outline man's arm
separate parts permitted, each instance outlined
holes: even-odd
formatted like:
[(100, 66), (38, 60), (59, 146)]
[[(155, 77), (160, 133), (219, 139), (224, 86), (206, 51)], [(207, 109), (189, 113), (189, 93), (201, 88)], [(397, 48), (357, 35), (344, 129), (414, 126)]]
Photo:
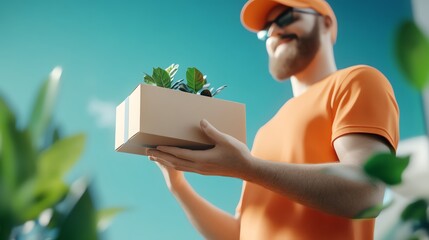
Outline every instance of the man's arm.
[(227, 239), (235, 240), (239, 238), (239, 232), (240, 226), (238, 217), (235, 217), (217, 208), (196, 193), (186, 180), (182, 172), (175, 170), (170, 167), (164, 165), (158, 164), (161, 169), (169, 189), (182, 207), (188, 218), (195, 228), (207, 239), (216, 239), (229, 240)]
[(257, 183), (267, 188), (288, 196), (296, 201), (315, 208), (334, 214), (345, 217), (352, 218), (362, 211), (381, 203), (383, 199), (384, 191), (384, 185), (376, 185), (368, 181), (362, 171), (362, 164), (373, 154), (377, 152), (386, 152), (390, 150), (383, 142), (371, 135), (361, 134), (350, 134), (341, 137), (334, 141), (334, 146), (340, 162), (336, 163), (318, 164), (292, 164), (263, 161), (257, 159), (252, 161), (252, 169), (248, 177), (249, 181)]
[(333, 144), (339, 160), (339, 163), (315, 164), (292, 164), (275, 162), (258, 159), (252, 156), (245, 145), (230, 136), (218, 131), (206, 121), (202, 121), (201, 127), (205, 134), (215, 142), (215, 148), (208, 150), (196, 151), (171, 147), (158, 147), (157, 151), (150, 152), (154, 160), (179, 170), (194, 172), (206, 175), (214, 175), (235, 177), (264, 186), (266, 188), (284, 195), (301, 203), (323, 211), (350, 218), (355, 217), (360, 211), (378, 204), (383, 200), (384, 186), (375, 185), (368, 181), (358, 181), (344, 177), (339, 174), (327, 174), (331, 172), (343, 172), (349, 175), (361, 175), (361, 166), (372, 154), (382, 151), (389, 151), (389, 147), (380, 139), (370, 135), (362, 134), (351, 134), (340, 137)]

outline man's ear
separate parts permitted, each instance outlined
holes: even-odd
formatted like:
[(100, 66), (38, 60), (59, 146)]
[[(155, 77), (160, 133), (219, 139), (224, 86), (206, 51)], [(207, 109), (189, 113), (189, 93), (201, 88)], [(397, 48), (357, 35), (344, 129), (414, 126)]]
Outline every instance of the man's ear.
[(332, 25), (332, 20), (330, 16), (324, 16), (323, 20), (325, 28), (329, 30)]
[(331, 28), (333, 24), (331, 17), (327, 16), (323, 16), (323, 18), (320, 24), (321, 26), (321, 33), (331, 36)]

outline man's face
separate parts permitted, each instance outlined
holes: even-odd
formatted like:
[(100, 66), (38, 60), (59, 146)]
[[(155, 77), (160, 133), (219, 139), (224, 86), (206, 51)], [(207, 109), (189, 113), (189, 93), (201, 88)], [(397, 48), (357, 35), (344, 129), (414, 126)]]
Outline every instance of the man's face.
[[(303, 71), (311, 62), (317, 53), (320, 47), (319, 25), (317, 16), (310, 14), (305, 14), (294, 12), (294, 22), (282, 28), (273, 23), (269, 29), (270, 36), (267, 40), (266, 45), (269, 58), (269, 67), (271, 75), (278, 80), (284, 80)], [(268, 17), (268, 22), (273, 20), (287, 9), (287, 7), (282, 6), (276, 8), (271, 11)]]

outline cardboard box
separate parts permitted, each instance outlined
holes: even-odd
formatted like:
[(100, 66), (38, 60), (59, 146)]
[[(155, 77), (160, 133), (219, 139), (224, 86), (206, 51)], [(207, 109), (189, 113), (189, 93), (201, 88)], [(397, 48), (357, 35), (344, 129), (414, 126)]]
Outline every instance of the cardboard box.
[(181, 147), (191, 149), (207, 149), (214, 146), (209, 139), (203, 134), (200, 128), (200, 121), (205, 118), (219, 130), (232, 136), (244, 143), (246, 142), (246, 132), (245, 105), (238, 103), (218, 99), (144, 84), (140, 84), (116, 109), (116, 118), (115, 147), (116, 151), (136, 154), (145, 155), (148, 148), (153, 148), (159, 145), (164, 145)]

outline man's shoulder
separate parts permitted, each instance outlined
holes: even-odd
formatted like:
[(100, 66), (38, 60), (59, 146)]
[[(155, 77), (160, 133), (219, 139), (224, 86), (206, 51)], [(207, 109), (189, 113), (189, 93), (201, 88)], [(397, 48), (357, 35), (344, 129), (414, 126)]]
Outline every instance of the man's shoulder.
[(386, 89), (392, 89), (390, 82), (384, 74), (380, 71), (374, 67), (366, 65), (356, 65), (354, 66), (348, 67), (337, 71), (336, 86), (340, 88), (347, 89), (353, 86), (361, 88), (363, 86), (371, 88), (375, 87), (376, 88), (380, 87)]
[(360, 73), (376, 73), (381, 74), (381, 72), (377, 69), (374, 67), (367, 65), (355, 65), (342, 69), (338, 70), (338, 73), (341, 73), (347, 75), (351, 73), (355, 73), (353, 74)]
[(356, 81), (364, 81), (364, 82), (368, 81), (372, 82), (383, 81), (388, 81), (384, 74), (376, 68), (368, 65), (354, 65), (356, 66), (351, 66), (337, 71), (337, 76), (338, 76), (337, 80), (341, 82)]

